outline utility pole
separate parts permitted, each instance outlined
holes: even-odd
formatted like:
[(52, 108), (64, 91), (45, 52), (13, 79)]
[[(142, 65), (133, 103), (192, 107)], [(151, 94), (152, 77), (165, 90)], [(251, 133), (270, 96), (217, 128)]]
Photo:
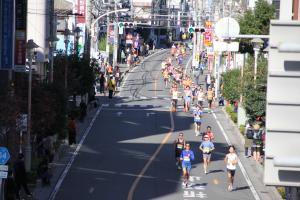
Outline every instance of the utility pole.
[(107, 58), (107, 62), (109, 62), (109, 56), (110, 58), (109, 53), (110, 55), (109, 48), (109, 41), (110, 27), (110, 18), (108, 14), (107, 16), (107, 24), (106, 39), (106, 50)]
[[(113, 70), (117, 64), (118, 50), (118, 14), (116, 13), (115, 12), (114, 28), (114, 42), (113, 57)], [(117, 10), (117, 4), (115, 0), (114, 9), (115, 10)]]

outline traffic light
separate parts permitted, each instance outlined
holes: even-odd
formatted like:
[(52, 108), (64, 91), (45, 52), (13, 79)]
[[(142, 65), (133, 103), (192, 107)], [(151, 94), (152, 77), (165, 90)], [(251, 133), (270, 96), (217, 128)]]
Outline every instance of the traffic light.
[(201, 27), (196, 27), (190, 26), (192, 27), (189, 27), (188, 31), (190, 34), (196, 32), (204, 33), (205, 31), (205, 29)]
[(119, 22), (119, 28), (121, 23), (123, 27), (126, 28), (133, 28), (135, 24), (133, 23), (135, 22)]

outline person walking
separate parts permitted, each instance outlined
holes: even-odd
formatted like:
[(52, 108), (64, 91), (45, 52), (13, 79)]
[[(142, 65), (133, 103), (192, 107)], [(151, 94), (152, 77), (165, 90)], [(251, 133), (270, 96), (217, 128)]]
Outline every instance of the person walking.
[(23, 186), (23, 190), (24, 189), (27, 196), (28, 197), (32, 197), (32, 195), (28, 188), (27, 183), (27, 177), (25, 168), (24, 157), (24, 156), (21, 152), (18, 156), (17, 160), (14, 164), (14, 174), (16, 186), (17, 194), (17, 199), (19, 200), (20, 198), (20, 191)]
[(74, 117), (70, 117), (68, 124), (68, 139), (69, 145), (77, 144), (76, 143), (76, 125)]
[(107, 85), (109, 92), (109, 99), (112, 99), (114, 91), (115, 91), (116, 84), (114, 78), (113, 80), (113, 76), (110, 76), (109, 80), (108, 81)]
[(106, 81), (105, 77), (103, 73), (101, 73), (99, 81), (100, 83), (100, 94), (103, 94), (105, 97), (105, 85)]
[(225, 157), (224, 161), (225, 161), (227, 169), (228, 183), (228, 191), (232, 191), (233, 189), (234, 175), (235, 177), (236, 166), (238, 162), (237, 155), (235, 152), (235, 147), (232, 145), (230, 145), (228, 150), (229, 152)]
[(188, 187), (190, 186), (189, 181), (190, 172), (192, 167), (191, 165), (191, 161), (194, 160), (194, 155), (193, 151), (190, 150), (190, 144), (188, 143), (186, 143), (185, 147), (185, 151), (184, 149), (181, 154), (180, 159), (182, 162), (183, 180), (183, 186), (184, 184), (187, 188)]
[(202, 152), (203, 156), (203, 163), (204, 173), (207, 174), (208, 172), (208, 166), (210, 162), (211, 158), (211, 154), (212, 152), (215, 148), (213, 143), (209, 140), (209, 136), (207, 135), (205, 135), (204, 138), (204, 140), (199, 147), (199, 148)]

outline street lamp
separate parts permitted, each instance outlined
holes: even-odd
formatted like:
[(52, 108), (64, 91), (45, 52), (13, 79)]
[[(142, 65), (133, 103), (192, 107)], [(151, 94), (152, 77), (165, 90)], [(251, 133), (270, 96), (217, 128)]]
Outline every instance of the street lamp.
[(28, 83), (28, 112), (27, 127), (26, 144), (24, 149), (25, 155), (25, 167), (27, 172), (30, 171), (31, 167), (31, 106), (32, 80), (32, 60), (34, 56), (35, 52), (35, 49), (39, 47), (32, 39), (31, 39), (27, 41), (26, 46), (27, 52), (27, 56), (29, 63), (29, 70)]
[(68, 67), (67, 58), (68, 50), (68, 46), (70, 42), (70, 38), (69, 40), (71, 33), (71, 32), (67, 27), (63, 33), (64, 37), (65, 49), (65, 55), (66, 59), (65, 70), (65, 89), (67, 89), (67, 80), (68, 76), (67, 78)]
[(49, 46), (50, 62), (50, 83), (53, 83), (53, 74), (54, 68), (53, 70), (54, 56), (54, 49), (56, 45), (56, 43), (59, 39), (57, 37), (53, 36), (48, 38)]
[(253, 43), (253, 48), (255, 55), (254, 71), (254, 81), (256, 80), (257, 70), (257, 61), (259, 52), (264, 42), (262, 39), (259, 38), (255, 38), (251, 40), (252, 45)]
[(75, 52), (77, 56), (79, 53), (78, 45), (79, 43), (80, 33), (83, 31), (78, 27), (76, 27), (73, 31), (73, 32), (75, 36)]

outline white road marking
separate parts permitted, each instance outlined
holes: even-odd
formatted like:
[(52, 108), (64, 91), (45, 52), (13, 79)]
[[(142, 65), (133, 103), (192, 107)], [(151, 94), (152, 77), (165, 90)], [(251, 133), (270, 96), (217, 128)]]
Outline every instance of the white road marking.
[(193, 55), (192, 57), (191, 55), (185, 67), (185, 71), (184, 74), (186, 74), (187, 70), (187, 69), (189, 65), (192, 60)]
[[(155, 52), (154, 54), (150, 55), (143, 60), (140, 64), (141, 65), (147, 60), (157, 54), (161, 53), (161, 51), (157, 51), (159, 52)], [(129, 76), (127, 75), (126, 75), (124, 80), (121, 86), (122, 89), (125, 85), (125, 83), (126, 83)], [(139, 68), (137, 67), (133, 68), (130, 72), (133, 72), (137, 69)], [(120, 96), (122, 91), (120, 89), (120, 92), (115, 96)]]
[(109, 104), (102, 104), (103, 107), (109, 107)]
[[(249, 186), (252, 193), (255, 199), (256, 200), (260, 200), (260, 198), (250, 179), (244, 167), (239, 158), (238, 159), (238, 164), (241, 170), (241, 171), (244, 176), (246, 181)], [(231, 145), (231, 143), (223, 127), (217, 118), (215, 114), (216, 113), (212, 113), (212, 114), (214, 117), (224, 137), (228, 145)]]
[(94, 191), (94, 187), (92, 187), (89, 189), (89, 193), (92, 194)]
[(118, 112), (116, 113), (118, 117), (119, 117), (124, 113), (120, 112)]
[(159, 99), (157, 98), (159, 97), (156, 96), (152, 97), (152, 99)]
[(100, 107), (99, 107), (97, 111), (89, 125), (85, 131), (75, 151), (72, 156), (63, 172), (60, 177), (56, 184), (54, 189), (51, 194), (49, 200), (54, 200), (62, 184), (62, 183), (70, 169), (74, 161), (76, 156), (77, 156), (79, 151), (80, 151), (82, 145), (90, 131), (92, 127), (95, 122), (96, 119), (101, 111), (102, 111), (103, 105)]
[(146, 113), (147, 118), (148, 117), (152, 115), (153, 115), (157, 114), (153, 112), (149, 113)]
[(123, 105), (119, 104), (116, 104), (115, 107), (121, 107)]
[(145, 99), (149, 99), (148, 98), (144, 96), (140, 96), (140, 99), (147, 100)]

